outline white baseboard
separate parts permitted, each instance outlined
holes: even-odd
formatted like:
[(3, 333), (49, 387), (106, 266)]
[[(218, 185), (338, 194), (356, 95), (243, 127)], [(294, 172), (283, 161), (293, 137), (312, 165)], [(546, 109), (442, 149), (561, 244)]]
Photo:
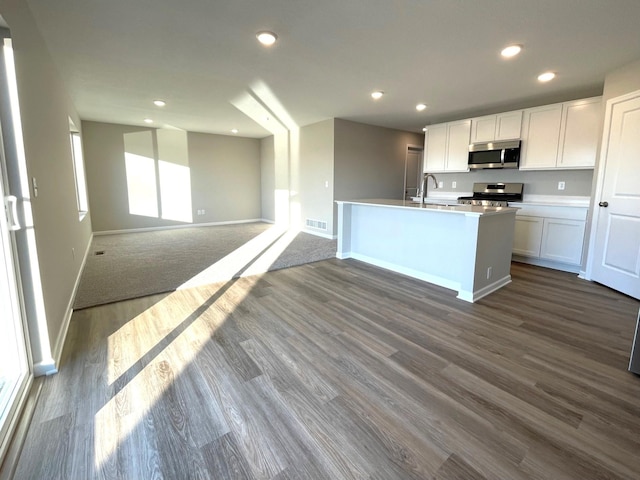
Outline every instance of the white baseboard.
[(45, 359), (34, 365), (34, 376), (49, 375), (57, 373), (62, 353), (73, 311), (73, 306), (84, 268), (89, 255), (93, 238), (93, 234), (91, 234), (84, 253), (83, 257), (65, 313), (61, 328), (56, 339), (52, 353), (52, 358)]
[(337, 235), (333, 235), (320, 232), (308, 229), (302, 229), (301, 231), (305, 233), (306, 233), (331, 240), (333, 240), (337, 239)]
[(269, 223), (274, 223), (273, 221), (257, 218), (253, 219), (249, 219), (233, 221), (219, 222), (197, 223), (182, 225), (163, 226), (138, 228), (117, 230), (97, 231), (92, 234), (96, 236), (109, 235), (127, 233), (133, 233), (168, 230), (190, 228), (199, 227), (218, 226), (238, 224), (262, 222)]
[(49, 358), (41, 361), (33, 365), (33, 371), (34, 377), (45, 376), (52, 375), (58, 373), (58, 369), (57, 369), (55, 360), (53, 358)]
[(352, 258), (382, 268), (399, 273), (449, 289), (459, 292), (460, 286), (459, 282), (452, 281), (438, 276), (427, 274), (423, 272), (389, 262), (384, 261), (361, 254), (350, 252), (348, 257), (339, 257), (337, 253), (336, 258)]
[(580, 272), (580, 266), (576, 265), (564, 264), (559, 262), (549, 261), (548, 260), (522, 256), (513, 254), (512, 256), (512, 260), (520, 263), (524, 263), (568, 272), (571, 273), (576, 273), (576, 274)]
[(464, 300), (468, 302), (473, 303), (508, 284), (511, 283), (511, 276), (507, 275), (493, 283), (473, 292), (468, 291), (464, 290), (460, 290), (457, 298)]

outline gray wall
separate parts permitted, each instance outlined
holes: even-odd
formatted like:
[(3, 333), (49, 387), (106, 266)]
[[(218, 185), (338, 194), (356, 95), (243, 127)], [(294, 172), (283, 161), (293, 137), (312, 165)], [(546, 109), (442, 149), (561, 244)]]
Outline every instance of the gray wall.
[[(9, 24), (14, 48), (24, 143), (28, 177), (37, 179), (39, 196), (31, 199), (42, 289), (46, 319), (41, 319), (49, 338), (38, 335), (35, 317), (29, 318), (29, 330), (31, 338), (34, 364), (50, 362), (50, 358), (43, 358), (43, 351), (50, 349), (54, 356), (60, 352), (70, 312), (69, 306), (80, 270), (83, 257), (91, 238), (91, 218), (86, 216), (80, 221), (76, 202), (75, 183), (69, 137), (69, 116), (79, 126), (80, 121), (49, 54), (26, 2), (2, 1), (0, 5), (0, 13)], [(37, 344), (41, 341), (49, 344), (42, 350)]]
[[(593, 176), (593, 170), (532, 171), (526, 171), (502, 169), (498, 170), (485, 170), (462, 173), (439, 173), (435, 174), (438, 180), (444, 182), (444, 188), (438, 190), (438, 193), (450, 192), (462, 194), (472, 192), (473, 182), (520, 182), (525, 184), (524, 189), (524, 194), (566, 196), (590, 196)], [(565, 190), (561, 191), (557, 189), (559, 181), (565, 181)], [(452, 188), (453, 180), (457, 183), (456, 188)]]
[(305, 228), (305, 219), (319, 220), (327, 222), (327, 232), (319, 231), (324, 234), (333, 235), (332, 227), (333, 221), (334, 153), (334, 119), (324, 121), (300, 128), (299, 184), (300, 214), (303, 228)]
[[(420, 134), (358, 123), (341, 119), (335, 119), (334, 200), (344, 200), (368, 198), (378, 198), (403, 199), (404, 171), (407, 145), (424, 145), (424, 136)], [(337, 222), (337, 213), (333, 218)]]
[[(240, 137), (187, 132), (188, 158), (191, 180), (191, 196), (193, 215), (193, 224), (252, 220), (261, 218), (260, 140)], [(189, 223), (129, 214), (125, 163), (124, 134), (152, 129), (147, 128), (86, 121), (82, 124), (90, 208), (92, 212), (93, 228), (95, 232), (184, 225)], [(205, 215), (196, 215), (198, 209), (205, 209)]]

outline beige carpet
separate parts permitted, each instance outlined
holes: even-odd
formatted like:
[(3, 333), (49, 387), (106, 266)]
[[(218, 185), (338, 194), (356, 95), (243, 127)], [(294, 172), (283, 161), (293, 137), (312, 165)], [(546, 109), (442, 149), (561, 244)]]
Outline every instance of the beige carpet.
[(285, 232), (270, 224), (262, 223), (201, 227), (135, 233), (95, 236), (80, 281), (73, 308), (80, 309), (107, 303), (211, 283), (317, 261), (335, 257), (338, 242), (302, 232)]

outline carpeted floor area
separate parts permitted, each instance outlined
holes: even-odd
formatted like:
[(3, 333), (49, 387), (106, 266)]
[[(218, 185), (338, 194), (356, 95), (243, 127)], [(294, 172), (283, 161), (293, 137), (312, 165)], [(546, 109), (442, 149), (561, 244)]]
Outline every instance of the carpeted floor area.
[(214, 226), (95, 236), (80, 281), (73, 308), (78, 309), (225, 280), (322, 260), (335, 257), (338, 242), (302, 232), (284, 231), (270, 224), (262, 223), (251, 223), (219, 226)]

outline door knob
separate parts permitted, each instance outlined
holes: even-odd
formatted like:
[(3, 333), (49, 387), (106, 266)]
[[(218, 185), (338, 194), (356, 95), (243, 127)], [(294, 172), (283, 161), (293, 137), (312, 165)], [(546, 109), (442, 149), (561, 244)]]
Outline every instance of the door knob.
[(602, 201), (604, 202), (599, 202), (598, 206), (599, 205), (601, 207), (605, 207), (605, 209), (609, 205), (607, 201)]

